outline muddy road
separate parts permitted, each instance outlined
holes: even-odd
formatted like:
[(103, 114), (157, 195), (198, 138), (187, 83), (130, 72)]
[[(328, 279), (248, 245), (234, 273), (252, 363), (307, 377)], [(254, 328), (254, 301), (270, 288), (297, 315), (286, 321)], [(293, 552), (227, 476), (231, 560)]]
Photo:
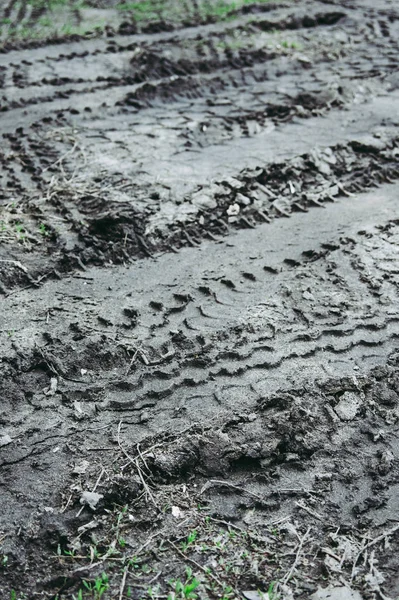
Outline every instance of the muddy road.
[[(213, 598), (244, 600), (398, 599), (399, 595), (399, 216), (399, 7), (394, 0), (134, 3), (67, 3), (75, 29), (44, 36), (50, 15), (61, 18), (57, 8), (10, 0), (0, 8), (3, 25), (23, 24), (13, 38), (1, 32), (0, 73), (0, 305), (0, 597), (8, 600), (37, 599)], [(88, 21), (102, 18), (108, 25), (85, 29)]]

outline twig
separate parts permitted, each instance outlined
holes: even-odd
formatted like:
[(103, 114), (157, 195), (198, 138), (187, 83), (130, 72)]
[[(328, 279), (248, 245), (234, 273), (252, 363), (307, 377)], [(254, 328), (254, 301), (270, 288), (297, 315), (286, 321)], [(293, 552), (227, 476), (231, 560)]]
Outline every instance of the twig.
[(193, 559), (190, 558), (185, 554), (170, 540), (168, 540), (169, 543), (182, 558), (187, 561), (190, 562), (208, 576), (211, 577), (223, 590), (224, 586), (223, 583), (213, 574), (210, 572), (204, 567), (198, 563)]
[(151, 500), (157, 510), (160, 510), (151, 491), (149, 487), (144, 478), (142, 470), (138, 462), (138, 459), (133, 459), (129, 454), (124, 448), (120, 440), (120, 432), (122, 424), (122, 420), (118, 424), (117, 441), (118, 445), (123, 454), (128, 458), (129, 462), (134, 465), (137, 471), (144, 488), (147, 495)]
[[(140, 448), (140, 444), (138, 442), (137, 447), (137, 449), (139, 456), (148, 472), (150, 472), (150, 470), (144, 457), (143, 453), (142, 453)], [(136, 459), (137, 461), (137, 458)]]
[(131, 368), (139, 352), (139, 348), (137, 348), (132, 358), (126, 371), (126, 375), (128, 375)]
[(85, 565), (74, 570), (72, 574), (76, 574), (83, 571), (90, 570), (96, 567), (97, 566), (102, 564), (101, 561), (99, 561), (95, 563), (91, 563), (90, 565)]
[(0, 262), (4, 263), (8, 263), (13, 264), (22, 270), (23, 272), (28, 273), (28, 269), (19, 261), (14, 260), (0, 259)]
[(140, 555), (140, 554), (155, 538), (164, 533), (164, 532), (165, 531), (161, 530), (150, 536), (148, 540), (143, 544), (134, 552), (132, 556), (136, 557)]
[(337, 185), (339, 189), (340, 189), (343, 194), (349, 197), (355, 197), (355, 194), (352, 193), (347, 190), (343, 187), (341, 183), (337, 182)]
[(61, 508), (61, 513), (64, 513), (67, 509), (70, 503), (72, 498), (72, 494), (71, 493), (66, 504), (64, 508), (62, 510)]
[(289, 571), (284, 577), (282, 581), (284, 585), (285, 584), (290, 580), (294, 572), (298, 565), (300, 558), (301, 552), (309, 533), (312, 529), (309, 527), (302, 538), (300, 540), (297, 550), (295, 559), (293, 564), (290, 570)]
[(364, 552), (364, 551), (378, 543), (394, 533), (399, 529), (399, 523), (391, 529), (383, 533), (379, 536), (372, 540), (368, 543), (360, 550), (355, 558), (352, 569), (351, 579), (352, 581), (355, 575), (356, 567), (357, 562), (361, 556)]
[(120, 588), (119, 599), (120, 600), (122, 600), (127, 577), (128, 571), (128, 567), (125, 567), (124, 570)]
[(302, 509), (312, 516), (321, 521), (323, 521), (324, 520), (322, 516), (317, 513), (309, 508), (305, 505), (298, 501), (294, 504), (298, 507)]
[(62, 155), (60, 158), (50, 165), (44, 169), (43, 169), (42, 173), (44, 173), (50, 169), (58, 164), (60, 164), (60, 165), (62, 169), (62, 164), (65, 158), (70, 154), (74, 152), (78, 145), (77, 141), (75, 140), (73, 147)]
[(240, 492), (256, 498), (261, 501), (263, 501), (263, 498), (259, 495), (255, 493), (249, 491), (245, 489), (235, 485), (229, 482), (220, 480), (209, 480), (203, 487), (200, 492), (201, 495), (209, 487), (213, 485), (217, 485), (224, 486), (234, 489)]

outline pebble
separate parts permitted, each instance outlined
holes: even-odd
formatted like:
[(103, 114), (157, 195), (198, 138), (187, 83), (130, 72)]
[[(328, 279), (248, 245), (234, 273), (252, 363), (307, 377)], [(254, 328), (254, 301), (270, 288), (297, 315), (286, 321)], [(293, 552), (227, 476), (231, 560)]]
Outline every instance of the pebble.
[(341, 420), (345, 421), (349, 421), (353, 420), (356, 416), (360, 406), (360, 399), (358, 395), (352, 392), (345, 392), (341, 397), (339, 403), (335, 407), (335, 412)]

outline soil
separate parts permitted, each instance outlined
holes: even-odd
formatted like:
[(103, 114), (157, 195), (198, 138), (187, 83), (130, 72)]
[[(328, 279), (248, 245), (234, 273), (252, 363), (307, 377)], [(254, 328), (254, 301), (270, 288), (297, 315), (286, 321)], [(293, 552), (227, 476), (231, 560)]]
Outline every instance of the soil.
[[(3, 40), (0, 56), (0, 165), (0, 375), (0, 596), (6, 600), (39, 599), (211, 598), (248, 600), (399, 599), (399, 216), (399, 8), (394, 0), (288, 1), (273, 3), (238, 2), (225, 19), (214, 2), (178, 3), (140, 20), (116, 11), (115, 3), (94, 2), (73, 13), (77, 20), (105, 14), (109, 25), (86, 34)], [(44, 12), (13, 0), (1, 8), (3, 16), (36, 26)]]

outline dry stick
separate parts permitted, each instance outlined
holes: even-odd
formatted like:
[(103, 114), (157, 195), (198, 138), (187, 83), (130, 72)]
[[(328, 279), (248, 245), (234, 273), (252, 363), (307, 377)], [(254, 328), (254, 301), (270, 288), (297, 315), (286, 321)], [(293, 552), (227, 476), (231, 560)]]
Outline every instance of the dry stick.
[(205, 568), (194, 560), (190, 558), (186, 555), (170, 540), (168, 540), (169, 544), (174, 548), (177, 553), (183, 557), (186, 561), (190, 562), (203, 572), (208, 576), (211, 577), (223, 590), (224, 586), (223, 583), (214, 575), (211, 573)]
[(301, 502), (298, 501), (294, 504), (298, 507), (302, 509), (315, 518), (321, 521), (325, 520), (323, 518), (323, 517), (316, 512), (309, 508)]
[[(257, 494), (235, 485), (229, 482), (220, 480), (210, 480), (209, 483), (212, 484), (224, 486), (240, 491), (240, 492), (251, 496), (257, 498), (257, 499), (262, 501), (264, 498)], [(206, 490), (202, 487), (201, 493)]]
[(391, 529), (377, 537), (373, 540), (366, 544), (359, 552), (355, 558), (352, 569), (351, 579), (352, 581), (355, 575), (356, 566), (357, 562), (363, 553), (364, 551), (378, 543), (394, 533), (398, 530), (399, 530), (399, 523)]
[(134, 465), (137, 471), (144, 488), (147, 494), (151, 500), (157, 510), (160, 510), (156, 502), (150, 489), (143, 476), (142, 470), (139, 465), (137, 459), (133, 459), (124, 448), (121, 443), (120, 438), (120, 432), (122, 424), (122, 420), (118, 424), (117, 441), (118, 445), (123, 454), (127, 457), (130, 463)]
[(127, 577), (128, 571), (128, 567), (125, 567), (121, 583), (119, 596), (119, 600), (122, 600)]
[(137, 454), (132, 460), (137, 460), (141, 456), (145, 456), (152, 452), (156, 448), (158, 448), (170, 443), (170, 442), (180, 438), (188, 431), (192, 429), (199, 424), (196, 421), (185, 428), (179, 431), (174, 434), (169, 434), (167, 439), (165, 441), (159, 442), (153, 445), (149, 448)]
[(72, 494), (70, 494), (67, 502), (65, 506), (61, 511), (61, 513), (64, 513), (67, 509), (70, 503), (72, 498)]
[(346, 189), (345, 189), (341, 183), (337, 182), (337, 186), (341, 191), (343, 194), (349, 197), (355, 197), (355, 194), (354, 194), (350, 192)]
[(235, 529), (243, 533), (248, 533), (246, 530), (236, 525), (223, 520), (218, 519), (211, 517), (209, 517), (209, 520), (214, 522), (222, 524), (230, 528)]
[(136, 358), (138, 353), (139, 353), (139, 348), (137, 348), (132, 358), (125, 374), (126, 375), (128, 375), (131, 368)]
[(98, 562), (90, 564), (91, 565), (83, 565), (83, 566), (76, 569), (75, 569), (73, 573), (78, 573), (82, 571), (90, 570), (96, 567), (97, 566), (102, 564), (101, 561), (98, 561)]
[(43, 169), (42, 173), (45, 173), (46, 171), (60, 163), (62, 169), (62, 163), (65, 158), (70, 154), (73, 153), (78, 145), (77, 141), (75, 139), (75, 142), (72, 148), (65, 153), (57, 160), (53, 163), (44, 169)]
[(150, 536), (148, 540), (134, 552), (132, 556), (135, 557), (139, 556), (142, 551), (157, 537), (163, 533), (165, 532), (162, 530)]
[(23, 272), (28, 273), (28, 270), (20, 261), (12, 260), (1, 259), (0, 262), (3, 263), (8, 263), (13, 264), (22, 270)]
[(159, 508), (155, 500), (149, 487), (144, 478), (142, 470), (136, 460), (134, 464), (135, 464), (136, 467), (141, 481), (148, 495), (153, 503), (155, 508), (159, 511)]
[(283, 584), (286, 584), (291, 578), (299, 562), (301, 552), (304, 545), (306, 539), (308, 535), (311, 530), (311, 527), (308, 527), (308, 528), (304, 535), (301, 539), (297, 550), (295, 559), (293, 564), (291, 568), (288, 573), (284, 576), (283, 580)]
[[(263, 536), (259, 534), (252, 533), (249, 529), (246, 530), (238, 526), (223, 520), (217, 519), (209, 516), (209, 520), (213, 522), (222, 524), (228, 527), (238, 531), (252, 539), (253, 541), (257, 542), (261, 541), (265, 543), (270, 543), (270, 540)], [(286, 517), (284, 519), (288, 521), (289, 517)]]
[[(137, 451), (143, 463), (147, 470), (148, 471), (150, 472), (150, 470), (145, 459), (143, 454), (140, 449), (140, 445), (138, 442), (137, 447)], [(138, 460), (137, 457), (136, 460)]]

